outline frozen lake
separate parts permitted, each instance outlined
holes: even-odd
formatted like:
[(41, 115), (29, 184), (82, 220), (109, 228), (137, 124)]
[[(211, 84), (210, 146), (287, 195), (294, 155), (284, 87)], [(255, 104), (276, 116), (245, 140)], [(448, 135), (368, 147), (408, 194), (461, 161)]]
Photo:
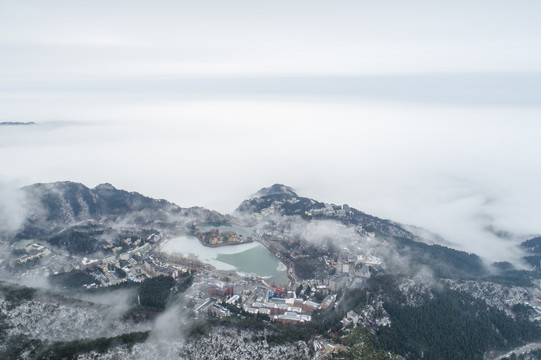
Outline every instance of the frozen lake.
[(261, 277), (268, 278), (277, 285), (284, 285), (288, 283), (287, 270), (284, 264), (283, 264), (263, 246), (256, 242), (245, 244), (230, 246), (223, 246), (214, 248), (203, 246), (196, 237), (184, 235), (169, 240), (163, 245), (162, 252), (181, 254), (185, 256), (193, 256), (201, 261), (209, 264), (220, 270), (235, 272), (241, 275), (254, 274)]

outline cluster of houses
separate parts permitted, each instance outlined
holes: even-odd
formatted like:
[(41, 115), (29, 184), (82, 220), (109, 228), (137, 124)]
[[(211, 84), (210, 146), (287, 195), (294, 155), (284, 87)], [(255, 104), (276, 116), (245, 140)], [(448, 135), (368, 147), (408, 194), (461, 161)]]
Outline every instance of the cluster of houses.
[(24, 264), (30, 261), (39, 259), (48, 255), (52, 253), (50, 250), (42, 245), (34, 243), (29, 245), (24, 248), (25, 254), (15, 259), (13, 263), (20, 264)]
[[(235, 306), (238, 312), (242, 311), (248, 314), (256, 316), (260, 315), (267, 316), (270, 320), (285, 323), (299, 323), (311, 321), (311, 313), (322, 307), (318, 302), (296, 298), (295, 292), (276, 287), (269, 287), (260, 280), (238, 280), (232, 283), (228, 283), (215, 279), (209, 278), (195, 286), (196, 291), (200, 296), (199, 303), (196, 307), (196, 314), (207, 313), (217, 316), (230, 316), (231, 312), (227, 307)], [(329, 306), (336, 297), (330, 296), (325, 305)]]
[(325, 204), (325, 206), (321, 208), (316, 208), (305, 211), (305, 215), (310, 216), (318, 216), (322, 215), (329, 216), (333, 216), (344, 217), (351, 214), (351, 209), (348, 204), (341, 205)]
[(244, 305), (244, 310), (248, 313), (255, 315), (259, 314), (268, 316), (272, 320), (284, 323), (288, 323), (307, 322), (311, 321), (311, 313), (319, 308), (320, 304), (311, 301), (294, 298), (278, 298), (272, 297), (263, 302), (254, 301), (253, 303)]
[(216, 246), (237, 244), (253, 242), (253, 238), (250, 236), (244, 238), (242, 234), (238, 234), (234, 231), (224, 231), (220, 232), (219, 229), (211, 229), (210, 231), (204, 232), (196, 231), (195, 234), (200, 240), (204, 245), (211, 246)]

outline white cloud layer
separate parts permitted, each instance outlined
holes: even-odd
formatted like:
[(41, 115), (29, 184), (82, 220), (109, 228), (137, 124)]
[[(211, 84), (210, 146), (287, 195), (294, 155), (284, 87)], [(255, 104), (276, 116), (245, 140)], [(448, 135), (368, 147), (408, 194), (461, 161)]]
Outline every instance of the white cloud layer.
[(540, 128), (537, 121), (540, 111), (536, 108), (516, 108), (454, 107), (351, 101), (259, 101), (252, 99), (171, 101), (167, 99), (136, 101), (109, 107), (105, 98), (103, 107), (93, 105), (101, 102), (95, 98), (87, 104), (68, 105), (82, 100), (67, 95), (61, 118), (80, 118), (81, 122), (45, 122), (32, 126), (2, 127), (0, 135), (0, 158), (5, 175), (22, 183), (43, 182), (70, 179), (92, 186), (108, 181), (119, 187), (176, 202), (182, 206), (202, 205), (227, 212), (260, 187), (279, 182), (296, 187), (301, 194), (334, 203), (346, 203), (378, 216), (421, 226), (436, 232), (465, 249), (501, 259), (512, 255), (509, 244), (486, 231), (489, 226), (519, 234), (541, 233), (538, 221), (541, 173), (535, 165), (541, 146), (537, 139)]
[(195, 3), (191, 1), (106, 1), (78, 2), (61, 0), (4, 2), (0, 6), (0, 50), (0, 80), (27, 80), (90, 79), (132, 75), (229, 74), (325, 73), (370, 74), (444, 72), (541, 71), (541, 53), (538, 46), (541, 41), (538, 18), (541, 8), (539, 1), (525, 0), (518, 4), (504, 0), (487, 2), (459, 0), (447, 3), (426, 0), (400, 1), (393, 0), (381, 1), (275, 1), (268, 3), (235, 0), (231, 1), (208, 0)]
[[(539, 116), (541, 112), (541, 35), (538, 18), (541, 8), (539, 1), (521, 1), (520, 5), (507, 1), (478, 2), (388, 1), (275, 1), (271, 5), (250, 1), (155, 1), (104, 1), (47, 1), (4, 2), (0, 3), (0, 121), (36, 121), (36, 126), (0, 126), (0, 176), (20, 184), (72, 179), (93, 186), (103, 182), (175, 202), (182, 206), (201, 205), (227, 212), (259, 188), (279, 181), (297, 188), (301, 194), (334, 203), (347, 203), (374, 215), (426, 227), (465, 249), (495, 259), (516, 258), (515, 241), (499, 239), (492, 231), (503, 230), (518, 234), (541, 233), (536, 214), (541, 213), (541, 172), (536, 165), (541, 152)], [(2, 207), (14, 199), (2, 192)]]

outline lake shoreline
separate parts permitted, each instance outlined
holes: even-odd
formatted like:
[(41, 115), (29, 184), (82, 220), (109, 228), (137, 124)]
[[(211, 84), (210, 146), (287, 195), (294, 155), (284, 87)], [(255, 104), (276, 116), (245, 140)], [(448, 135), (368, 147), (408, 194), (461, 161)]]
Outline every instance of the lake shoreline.
[(202, 245), (207, 247), (214, 248), (229, 246), (241, 245), (244, 244), (252, 243), (255, 241), (253, 240), (248, 240), (240, 242), (228, 243), (214, 244), (210, 244), (203, 241), (200, 237), (196, 236)]
[(189, 234), (185, 234), (178, 237), (167, 240), (163, 245), (162, 252), (173, 254), (177, 254), (187, 258), (192, 256), (200, 262), (213, 266), (217, 271), (221, 271), (229, 273), (234, 272), (240, 276), (253, 274), (258, 277), (265, 278), (270, 278), (277, 283), (285, 285), (288, 281), (287, 266), (262, 244), (257, 240), (234, 244), (243, 246), (206, 246), (199, 241), (198, 237)]

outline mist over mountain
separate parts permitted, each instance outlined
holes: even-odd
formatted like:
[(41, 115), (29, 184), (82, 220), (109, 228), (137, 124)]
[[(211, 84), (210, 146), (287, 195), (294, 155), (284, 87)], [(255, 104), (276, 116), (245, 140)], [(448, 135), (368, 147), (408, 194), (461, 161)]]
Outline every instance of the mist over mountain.
[[(444, 239), (422, 229), (369, 215), (346, 204), (338, 205), (325, 203), (298, 195), (292, 188), (282, 184), (276, 184), (261, 189), (249, 198), (241, 202), (233, 214), (226, 215), (200, 207), (183, 208), (166, 200), (159, 200), (147, 197), (138, 193), (117, 189), (111, 184), (101, 184), (93, 188), (89, 188), (79, 183), (65, 181), (45, 184), (35, 184), (22, 188), (26, 201), (27, 217), (20, 231), (16, 234), (15, 239), (37, 236), (44, 238), (69, 234), (74, 229), (92, 228), (108, 229), (128, 228), (159, 229), (172, 231), (176, 228), (188, 228), (193, 222), (224, 223), (234, 222), (252, 224), (256, 223), (267, 217), (284, 217), (303, 224), (318, 223), (336, 223), (346, 227), (354, 228), (357, 233), (391, 241), (405, 252), (412, 251), (412, 246), (421, 252), (416, 257), (430, 259), (424, 254), (436, 249), (446, 249), (444, 253), (464, 254), (464, 258), (471, 257), (475, 259), (477, 272), (484, 268), (481, 259), (476, 255), (454, 250), (441, 245), (447, 245)], [(321, 227), (319, 231), (327, 231)]]
[(344, 224), (361, 226), (366, 232), (373, 232), (380, 236), (398, 236), (413, 239), (417, 237), (410, 232), (402, 225), (392, 221), (383, 219), (370, 215), (351, 207), (346, 204), (342, 205), (328, 204), (312, 199), (299, 196), (294, 192), (292, 188), (279, 184), (275, 184), (270, 187), (263, 188), (250, 198), (242, 202), (234, 212), (242, 215), (251, 214), (259, 214), (271, 211), (287, 216), (299, 216), (305, 220), (332, 219)]
[(66, 181), (46, 184), (36, 184), (27, 186), (22, 189), (27, 199), (28, 216), (24, 231), (42, 231), (89, 221), (100, 222), (113, 222), (119, 224), (143, 226), (150, 226), (154, 224), (173, 224), (189, 217), (206, 219), (210, 221), (224, 221), (225, 217), (217, 212), (198, 207), (182, 208), (168, 201), (149, 198), (138, 193), (119, 190), (110, 184), (101, 184), (91, 189), (80, 183)]
[[(223, 214), (200, 207), (183, 208), (171, 202), (101, 184), (92, 189), (72, 181), (30, 185), (21, 189), (25, 216), (11, 236), (5, 233), (0, 250), (0, 336), (4, 342), (0, 347), (0, 354), (8, 359), (57, 357), (143, 359), (161, 354), (167, 359), (188, 358), (223, 359), (221, 355), (197, 344), (231, 346), (235, 359), (263, 355), (267, 358), (309, 359), (315, 354), (312, 348), (331, 356), (349, 356), (360, 350), (370, 358), (415, 359), (425, 353), (438, 359), (451, 351), (459, 359), (491, 356), (541, 338), (538, 310), (530, 306), (541, 294), (534, 284), (541, 273), (539, 236), (520, 244), (524, 256), (522, 264), (498, 263), (446, 246), (444, 239), (421, 228), (371, 216), (346, 204), (338, 205), (300, 196), (289, 186), (278, 184), (262, 188), (240, 204), (232, 214)], [(212, 249), (251, 247), (235, 255), (241, 261), (265, 261), (252, 249), (263, 248), (286, 269), (287, 285), (277, 279), (216, 268), (218, 262), (195, 256), (196, 246), (190, 238)], [(450, 342), (427, 338), (429, 332), (440, 334), (438, 339), (453, 337)], [(464, 316), (455, 322), (450, 309), (455, 309)], [(168, 250), (167, 244), (176, 243), (177, 252)], [(62, 330), (68, 320), (71, 331)]]
[[(300, 232), (317, 233), (313, 238), (332, 238), (333, 232), (340, 231), (334, 224), (354, 230), (357, 235), (385, 240), (393, 244), (399, 253), (413, 255), (417, 261), (437, 267), (447, 276), (454, 274), (487, 275), (492, 271), (486, 267), (491, 261), (462, 251), (453, 250), (445, 239), (420, 228), (369, 215), (346, 204), (338, 205), (325, 203), (298, 195), (292, 188), (282, 184), (277, 184), (263, 188), (242, 202), (232, 214), (226, 215), (200, 207), (183, 208), (166, 200), (153, 199), (137, 193), (116, 189), (112, 184), (101, 184), (93, 188), (89, 188), (79, 183), (66, 181), (46, 184), (35, 184), (21, 188), (25, 201), (25, 219), (12, 239), (40, 238), (82, 254), (91, 254), (130, 229), (145, 229), (148, 233), (157, 230), (173, 232), (179, 229), (189, 229), (195, 222), (257, 224), (267, 218), (279, 217), (288, 218)], [(516, 250), (525, 252), (522, 262), (514, 265), (521, 268), (525, 265), (536, 266), (537, 253), (532, 253), (528, 244), (534, 243), (535, 239), (524, 243)], [(450, 265), (447, 258), (456, 255), (458, 263)], [(72, 241), (86, 245), (72, 247)]]
[[(167, 213), (187, 213), (198, 208), (183, 209), (177, 205), (164, 200), (158, 200), (147, 197), (135, 192), (129, 192), (117, 189), (110, 184), (101, 184), (91, 189), (79, 183), (66, 181), (47, 184), (33, 184), (22, 189), (28, 197), (35, 201), (34, 205), (40, 206), (44, 212), (36, 217), (45, 217), (46, 221), (56, 222), (60, 224), (67, 224), (79, 221), (107, 219), (112, 220), (121, 219), (129, 214), (140, 213), (145, 216), (143, 221), (163, 221)], [(213, 212), (216, 216), (220, 216), (217, 212)]]
[(72, 1), (0, 1), (0, 360), (17, 360), (339, 360), (541, 360), (541, 171), (537, 165), (541, 152), (541, 1), (452, 1), (272, 1)]
[(267, 187), (261, 189), (253, 195), (251, 196), (252, 198), (259, 197), (265, 197), (267, 196), (278, 195), (295, 197), (299, 196), (295, 193), (294, 189), (288, 186), (281, 184), (274, 184), (273, 186)]

